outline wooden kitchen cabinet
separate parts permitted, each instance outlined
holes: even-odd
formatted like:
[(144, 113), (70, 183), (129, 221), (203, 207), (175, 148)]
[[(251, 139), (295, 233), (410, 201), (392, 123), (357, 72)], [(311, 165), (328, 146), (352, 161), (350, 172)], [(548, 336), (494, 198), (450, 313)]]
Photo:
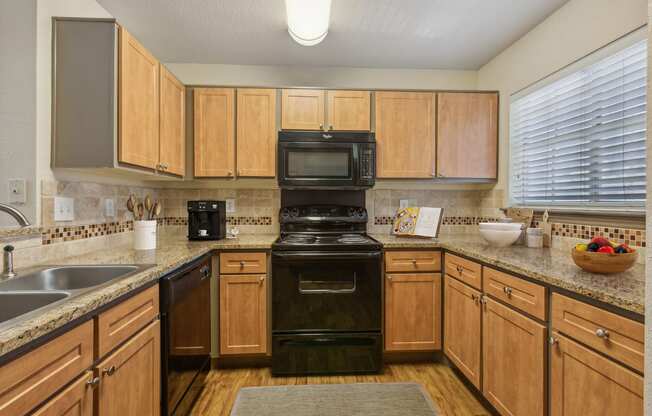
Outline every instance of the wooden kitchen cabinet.
[(119, 106), (119, 162), (152, 169), (157, 168), (159, 157), (159, 61), (121, 26), (119, 33)]
[(195, 88), (194, 93), (194, 177), (233, 177), (235, 170), (235, 132), (234, 128), (235, 90), (231, 88)]
[(644, 390), (643, 377), (573, 341), (555, 332), (553, 338), (555, 342), (551, 347), (550, 416), (602, 415), (643, 416), (643, 396)]
[(100, 379), (97, 389), (97, 416), (154, 415), (160, 414), (161, 377), (160, 348), (160, 322), (156, 320), (126, 342), (96, 366), (95, 372)]
[(159, 161), (158, 168), (164, 172), (180, 176), (185, 174), (186, 135), (185, 128), (185, 87), (175, 76), (161, 64), (160, 71), (160, 134)]
[(437, 94), (437, 171), (437, 176), (444, 178), (480, 179), (497, 179), (498, 149), (498, 93), (446, 92)]
[(545, 345), (546, 327), (523, 315), (491, 299), (485, 299), (483, 318), (483, 374), (482, 389), (484, 397), (503, 415), (541, 416), (545, 415)]
[(268, 336), (267, 325), (268, 318), (267, 313), (267, 279), (265, 274), (243, 274), (227, 275), (221, 274), (219, 280), (219, 316), (220, 354), (225, 355), (254, 354), (262, 354), (267, 353)]
[(282, 96), (281, 121), (281, 128), (285, 130), (322, 130), (324, 127), (324, 100), (325, 94), (324, 90), (296, 89), (282, 89)]
[(275, 177), (276, 167), (276, 146), (277, 140), (276, 117), (276, 89), (269, 89), (238, 88), (237, 93), (237, 177)]
[(449, 276), (445, 276), (444, 293), (444, 339), (443, 348), (446, 356), (467, 378), (476, 388), (480, 389), (481, 371), (481, 324), (482, 320), (481, 299), (481, 293)]
[(370, 97), (371, 95), (369, 91), (330, 90), (327, 93), (327, 111), (328, 119), (327, 126), (328, 130), (345, 131), (370, 131)]
[(31, 416), (93, 416), (93, 389), (91, 386), (94, 376), (91, 371), (88, 371), (80, 377), (68, 387), (48, 401)]
[(385, 281), (385, 350), (390, 351), (426, 351), (437, 350), (441, 348), (441, 275), (437, 273), (387, 273)]
[(378, 91), (375, 95), (375, 130), (377, 145), (377, 178), (431, 178), (435, 176), (435, 93), (399, 92)]

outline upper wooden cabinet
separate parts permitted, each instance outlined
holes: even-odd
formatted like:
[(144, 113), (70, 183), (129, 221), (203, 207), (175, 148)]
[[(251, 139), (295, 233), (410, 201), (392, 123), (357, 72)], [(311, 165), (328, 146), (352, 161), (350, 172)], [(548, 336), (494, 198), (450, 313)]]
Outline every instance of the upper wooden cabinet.
[(375, 129), (377, 145), (377, 178), (431, 178), (435, 176), (435, 128), (434, 124), (435, 94), (431, 93), (399, 92), (388, 92), (380, 91), (375, 94)]
[(119, 95), (120, 99), (119, 110), (119, 162), (153, 169), (157, 168), (159, 152), (159, 61), (121, 26), (120, 35)]
[(370, 91), (363, 91), (329, 90), (327, 93), (327, 130), (346, 131), (370, 131)]
[(186, 135), (185, 128), (185, 87), (177, 78), (161, 64), (160, 71), (160, 133), (159, 164), (158, 168), (165, 172), (181, 176), (185, 174)]
[(289, 130), (322, 130), (324, 127), (324, 90), (295, 89), (282, 89), (282, 96), (281, 121), (281, 128)]
[(195, 88), (194, 93), (194, 176), (199, 177), (234, 177), (235, 153), (234, 106), (235, 90), (231, 88)]
[(437, 94), (437, 176), (444, 178), (479, 179), (497, 179), (498, 147), (498, 95), (494, 93), (484, 93), (449, 92)]
[(275, 177), (276, 167), (276, 146), (277, 140), (276, 117), (276, 89), (261, 89), (239, 88), (237, 94), (237, 175), (241, 177)]

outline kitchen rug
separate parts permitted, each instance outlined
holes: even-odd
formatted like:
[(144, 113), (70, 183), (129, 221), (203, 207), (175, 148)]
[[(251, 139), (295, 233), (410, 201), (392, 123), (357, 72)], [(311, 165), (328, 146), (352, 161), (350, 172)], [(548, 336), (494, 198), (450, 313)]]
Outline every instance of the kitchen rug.
[(355, 384), (292, 385), (288, 386), (258, 387), (242, 388), (239, 392), (230, 416), (437, 416), (437, 411), (420, 384), (412, 383), (360, 383)]

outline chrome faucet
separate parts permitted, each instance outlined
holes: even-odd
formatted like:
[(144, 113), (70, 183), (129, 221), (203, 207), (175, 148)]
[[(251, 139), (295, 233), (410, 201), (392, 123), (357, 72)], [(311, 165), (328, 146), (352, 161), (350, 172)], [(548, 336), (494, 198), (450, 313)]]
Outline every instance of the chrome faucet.
[(5, 212), (13, 217), (18, 223), (22, 227), (26, 227), (30, 225), (30, 223), (26, 216), (21, 212), (15, 208), (9, 205), (0, 203), (0, 211)]
[(6, 245), (3, 250), (4, 252), (3, 271), (0, 277), (5, 278), (11, 278), (16, 276), (16, 273), (14, 271), (13, 255), (14, 247), (10, 245)]

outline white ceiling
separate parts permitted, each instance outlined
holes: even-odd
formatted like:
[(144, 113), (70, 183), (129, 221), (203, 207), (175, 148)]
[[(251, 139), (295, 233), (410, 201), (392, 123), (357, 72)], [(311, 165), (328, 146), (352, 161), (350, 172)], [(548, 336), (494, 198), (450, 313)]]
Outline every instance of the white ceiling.
[(97, 0), (100, 4), (126, 27), (163, 62), (275, 65), (302, 65), (393, 68), (477, 69), (539, 23), (569, 0), (333, 0), (330, 31), (325, 40), (317, 46), (303, 47), (293, 42), (287, 32), (284, 0)]

